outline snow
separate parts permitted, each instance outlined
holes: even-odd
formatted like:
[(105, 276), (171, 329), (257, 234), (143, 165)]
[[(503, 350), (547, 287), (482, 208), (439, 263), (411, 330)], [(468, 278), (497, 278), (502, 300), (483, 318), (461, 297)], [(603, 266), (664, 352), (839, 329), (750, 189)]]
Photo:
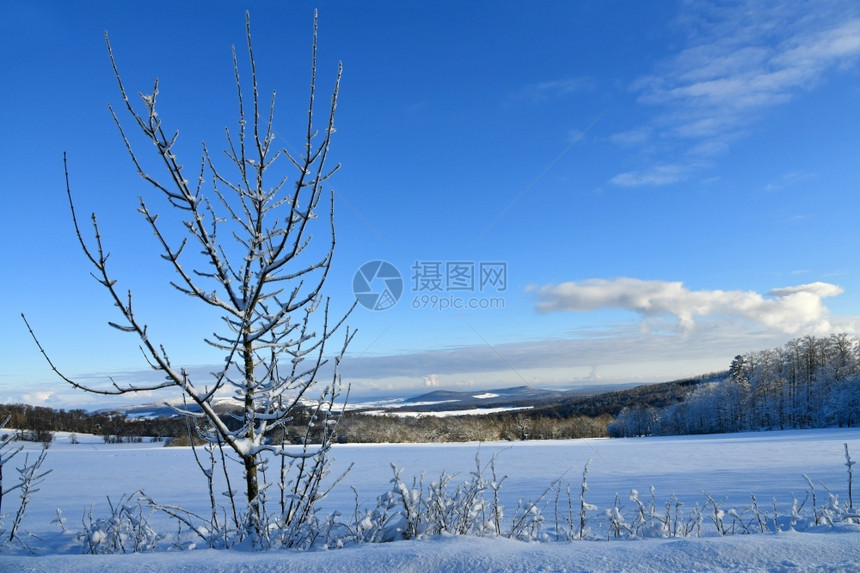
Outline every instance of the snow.
[[(587, 502), (600, 508), (587, 514), (591, 538), (586, 541), (529, 543), (501, 538), (444, 536), (430, 539), (355, 546), (337, 550), (300, 552), (274, 551), (267, 552), (199, 550), (99, 556), (79, 555), (80, 546), (51, 523), (60, 508), (70, 530), (80, 530), (81, 516), (93, 506), (93, 515), (105, 515), (108, 495), (113, 501), (140, 488), (161, 504), (180, 504), (193, 511), (207, 510), (205, 481), (187, 448), (165, 448), (158, 444), (103, 444), (100, 438), (77, 434), (78, 444), (72, 444), (67, 435), (57, 435), (42, 469), (52, 469), (31, 501), (22, 527), (42, 539), (30, 538), (36, 555), (6, 549), (0, 552), (0, 571), (310, 571), (636, 571), (797, 570), (860, 571), (860, 525), (842, 523), (833, 528), (818, 526), (799, 531), (720, 537), (711, 529), (700, 538), (607, 540), (608, 524), (605, 512), (612, 508), (617, 493), (629, 518), (635, 506), (629, 495), (634, 488), (646, 504), (653, 485), (658, 507), (675, 494), (687, 510), (705, 501), (705, 492), (720, 503), (726, 515), (749, 507), (752, 493), (769, 512), (774, 498), (780, 514), (789, 517), (795, 499), (802, 501), (809, 486), (802, 475), (807, 474), (823, 497), (823, 483), (843, 501), (848, 498), (844, 442), (855, 459), (860, 458), (860, 428), (700, 436), (503, 443), (336, 445), (334, 475), (356, 462), (346, 479), (322, 503), (322, 511), (353, 515), (355, 499), (350, 486), (357, 488), (360, 504), (371, 508), (377, 496), (391, 489), (391, 463), (403, 469), (404, 482), (425, 470), (428, 482), (444, 472), (460, 474), (455, 480), (467, 480), (479, 453), (483, 466), (496, 453), (498, 477), (507, 476), (499, 492), (509, 517), (520, 498), (535, 499), (557, 478), (569, 483), (577, 504), (583, 467), (589, 459)], [(552, 520), (551, 504), (543, 510), (547, 528)], [(17, 500), (4, 500), (4, 511), (11, 511)]]
[(572, 544), (528, 544), (501, 538), (443, 537), (427, 540), (368, 545), (331, 551), (254, 553), (242, 551), (199, 550), (190, 552), (96, 556), (0, 557), (0, 569), (23, 572), (133, 572), (170, 571), (223, 573), (245, 571), (274, 572), (295, 572), (320, 571), (353, 573), (383, 571), (434, 573), (468, 573), (490, 571), (522, 572), (543, 571), (565, 572), (592, 571), (623, 571), (640, 572), (697, 571), (856, 571), (860, 562), (860, 546), (857, 531), (840, 531), (827, 534), (788, 533), (777, 536), (743, 536), (714, 539), (692, 539), (637, 542), (579, 542)]
[(486, 393), (485, 393), (473, 396), (476, 399), (487, 399), (499, 397), (499, 395), (494, 393), (488, 392)]

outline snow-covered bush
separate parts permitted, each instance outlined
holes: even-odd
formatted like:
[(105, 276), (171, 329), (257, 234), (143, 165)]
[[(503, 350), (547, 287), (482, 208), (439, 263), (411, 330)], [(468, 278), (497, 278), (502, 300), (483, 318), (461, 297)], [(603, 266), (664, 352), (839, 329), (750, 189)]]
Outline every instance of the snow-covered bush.
[(158, 542), (162, 537), (150, 525), (150, 519), (155, 510), (151, 501), (140, 490), (131, 494), (121, 496), (118, 502), (114, 503), (108, 498), (109, 514), (102, 517), (94, 517), (92, 505), (82, 519), (83, 529), (75, 536), (81, 544), (83, 553), (98, 554), (132, 553), (156, 550)]
[[(44, 444), (41, 451), (31, 463), (29, 452), (25, 454), (22, 465), (15, 468), (18, 474), (18, 482), (11, 486), (4, 486), (4, 469), (13, 458), (22, 451), (23, 446), (10, 446), (14, 434), (7, 433), (0, 436), (0, 547), (16, 542), (26, 547), (26, 543), (21, 533), (21, 524), (32, 495), (39, 491), (38, 486), (51, 470), (39, 472), (47, 454), (47, 446)], [(3, 514), (4, 503), (8, 498), (8, 494), (16, 490), (20, 493), (18, 507), (13, 516), (11, 524), (7, 530), (4, 523), (8, 514)], [(0, 432), (4, 428), (9, 419), (8, 417), (0, 423)]]
[[(587, 501), (589, 460), (584, 466), (577, 504), (569, 486), (556, 479), (535, 501), (520, 500), (509, 518), (505, 516), (498, 494), (504, 477), (498, 480), (496, 470), (497, 455), (484, 467), (476, 455), (476, 469), (466, 481), (457, 481), (457, 476), (443, 472), (438, 480), (425, 484), (424, 474), (412, 478), (411, 484), (401, 477), (402, 469), (392, 465), (394, 472), (391, 490), (377, 499), (377, 505), (373, 510), (356, 507), (353, 523), (348, 526), (348, 543), (374, 542), (429, 537), (441, 534), (468, 535), (497, 535), (528, 541), (600, 539), (592, 530), (594, 517), (600, 514), (598, 507)], [(707, 493), (686, 512), (683, 503), (673, 494), (664, 502), (659, 502), (653, 486), (646, 502), (635, 488), (629, 494), (630, 506), (625, 508), (616, 494), (614, 505), (602, 511), (607, 523), (606, 538), (678, 538), (779, 532), (789, 530), (804, 531), (816, 526), (833, 526), (838, 523), (860, 523), (860, 519), (849, 502), (840, 502), (838, 496), (828, 490), (827, 500), (819, 505), (819, 494), (811, 479), (804, 475), (808, 488), (802, 500), (793, 499), (790, 511), (779, 514), (775, 498), (770, 511), (761, 509), (754, 493), (748, 506), (726, 508), (724, 502)], [(556, 494), (549, 513), (547, 506), (553, 490)]]
[[(379, 498), (377, 507), (369, 516), (381, 516), (389, 529), (384, 536), (390, 538), (394, 532), (405, 539), (418, 538), (442, 534), (467, 535), (500, 535), (504, 510), (499, 501), (498, 491), (506, 477), (499, 478), (496, 471), (497, 453), (489, 463), (482, 466), (480, 454), (476, 454), (475, 469), (466, 481), (456, 481), (457, 475), (443, 472), (437, 479), (424, 486), (424, 474), (413, 478), (410, 487), (401, 477), (403, 469), (392, 465), (393, 475), (391, 490)], [(534, 521), (532, 509), (518, 508), (524, 529)], [(519, 537), (520, 531), (511, 529), (508, 536)], [(378, 518), (369, 523), (381, 523)], [(391, 517), (394, 510), (396, 517)], [(489, 493), (491, 498), (485, 499)]]

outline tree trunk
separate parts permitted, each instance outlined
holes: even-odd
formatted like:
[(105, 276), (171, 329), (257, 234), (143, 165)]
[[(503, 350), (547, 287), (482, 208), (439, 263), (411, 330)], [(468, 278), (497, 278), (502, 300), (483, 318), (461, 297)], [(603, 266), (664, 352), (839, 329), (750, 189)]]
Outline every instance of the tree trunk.
[(255, 517), (259, 519), (260, 513), (260, 509), (258, 505), (257, 500), (259, 493), (259, 487), (257, 477), (257, 472), (256, 455), (245, 455), (243, 458), (246, 480), (246, 490), (248, 503)]
[[(252, 445), (255, 439), (255, 420), (254, 402), (256, 382), (254, 378), (254, 362), (252, 342), (246, 338), (243, 344), (245, 387), (243, 420), (247, 427), (246, 437)], [(258, 502), (259, 486), (257, 472), (257, 453), (244, 453), (242, 457), (244, 464), (246, 483), (246, 494), (249, 507), (255, 519), (259, 523), (260, 509)]]

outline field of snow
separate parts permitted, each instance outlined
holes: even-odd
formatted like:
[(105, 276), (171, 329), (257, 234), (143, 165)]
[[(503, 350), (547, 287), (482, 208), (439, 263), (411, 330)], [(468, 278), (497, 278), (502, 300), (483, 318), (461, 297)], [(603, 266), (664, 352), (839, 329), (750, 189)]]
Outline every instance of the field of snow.
[[(686, 512), (706, 502), (705, 494), (748, 517), (752, 493), (762, 508), (772, 515), (774, 500), (779, 515), (790, 516), (793, 500), (803, 501), (808, 487), (804, 473), (817, 485), (820, 506), (826, 499), (823, 483), (843, 501), (847, 500), (847, 478), (843, 443), (847, 443), (854, 459), (860, 459), (860, 428), (703, 436), (477, 444), (379, 445), (340, 445), (334, 447), (334, 474), (354, 463), (352, 471), (322, 504), (323, 511), (354, 515), (356, 488), (360, 505), (373, 508), (376, 497), (390, 489), (391, 463), (403, 468), (405, 482), (426, 470), (426, 483), (443, 472), (459, 472), (462, 481), (474, 470), (476, 453), (485, 465), (496, 452), (498, 477), (505, 476), (500, 497), (509, 517), (520, 498), (537, 499), (555, 479), (569, 483), (577, 501), (583, 466), (590, 459), (587, 501), (599, 508), (589, 513), (590, 540), (530, 543), (500, 538), (448, 537), (304, 552), (273, 551), (264, 552), (200, 550), (101, 556), (82, 555), (71, 533), (61, 534), (54, 521), (60, 508), (70, 531), (81, 530), (81, 518), (92, 504), (94, 516), (107, 513), (107, 500), (141, 489), (161, 504), (177, 504), (205, 514), (208, 506), (205, 482), (187, 448), (165, 448), (158, 444), (103, 444), (101, 438), (78, 435), (79, 445), (60, 433), (49, 450), (45, 468), (52, 469), (33, 498), (22, 527), (41, 539), (29, 538), (36, 555), (8, 549), (0, 555), (0, 571), (270, 571), (584, 571), (797, 570), (860, 571), (860, 525), (842, 523), (833, 528), (819, 526), (800, 531), (719, 537), (712, 526), (699, 538), (608, 540), (609, 522), (606, 515), (617, 495), (626, 513), (631, 511), (630, 490), (637, 489), (644, 502), (654, 486), (657, 506), (662, 508), (674, 493)], [(545, 529), (552, 529), (553, 498), (544, 509)], [(18, 502), (11, 495), (2, 508), (5, 513)], [(855, 507), (860, 497), (860, 477), (854, 484)], [(811, 515), (811, 500), (802, 511)], [(153, 521), (168, 529), (171, 523)]]

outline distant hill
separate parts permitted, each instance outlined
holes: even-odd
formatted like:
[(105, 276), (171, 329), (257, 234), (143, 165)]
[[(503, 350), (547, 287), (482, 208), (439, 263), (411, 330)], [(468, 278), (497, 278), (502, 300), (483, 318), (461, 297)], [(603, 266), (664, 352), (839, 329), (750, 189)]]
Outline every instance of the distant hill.
[(433, 411), (437, 410), (483, 408), (506, 406), (522, 406), (531, 404), (536, 401), (561, 399), (569, 394), (564, 391), (538, 389), (530, 386), (518, 386), (516, 387), (467, 392), (459, 391), (438, 390), (404, 400), (400, 410), (407, 409), (413, 411)]
[[(355, 413), (370, 411), (375, 413), (398, 412), (424, 413), (471, 410), (530, 409), (531, 415), (547, 416), (561, 418), (577, 415), (595, 417), (604, 414), (615, 415), (625, 407), (635, 407), (639, 406), (659, 408), (682, 400), (691, 389), (699, 384), (725, 378), (728, 373), (717, 373), (694, 378), (662, 383), (650, 383), (582, 386), (563, 390), (537, 388), (529, 385), (482, 390), (459, 391), (449, 390), (436, 390), (404, 399), (377, 401), (368, 404), (357, 402), (350, 404), (349, 411)], [(194, 412), (200, 411), (194, 404), (182, 405), (181, 400), (169, 405), (163, 402), (158, 403), (100, 410), (101, 414), (122, 414), (132, 418), (176, 417), (177, 413), (170, 405)], [(241, 406), (232, 399), (223, 399), (216, 404), (216, 410), (224, 414)]]
[(692, 387), (701, 383), (725, 377), (725, 372), (665, 383), (585, 386), (564, 390), (542, 389), (527, 385), (497, 389), (464, 391), (438, 390), (390, 403), (365, 407), (355, 403), (351, 411), (359, 413), (366, 409), (376, 412), (434, 412), (491, 409), (530, 409), (529, 416), (546, 415), (554, 418), (584, 415), (594, 417), (604, 414), (616, 415), (622, 408), (634, 405), (660, 407), (683, 400)]
[[(176, 408), (194, 413), (202, 412), (200, 407), (193, 403), (186, 403), (185, 405), (181, 399), (169, 400), (171, 401), (139, 405), (98, 410), (94, 413), (103, 414), (122, 414), (132, 418), (140, 418), (179, 417), (175, 409)], [(230, 398), (215, 399), (214, 404), (215, 411), (222, 414), (241, 409), (241, 402)]]
[(556, 402), (539, 404), (529, 413), (529, 417), (546, 417), (562, 419), (580, 415), (594, 418), (606, 414), (614, 417), (625, 408), (661, 408), (684, 401), (689, 394), (701, 385), (726, 379), (729, 375), (728, 370), (669, 382), (638, 385), (632, 388), (616, 389), (589, 395), (581, 395), (566, 397)]

